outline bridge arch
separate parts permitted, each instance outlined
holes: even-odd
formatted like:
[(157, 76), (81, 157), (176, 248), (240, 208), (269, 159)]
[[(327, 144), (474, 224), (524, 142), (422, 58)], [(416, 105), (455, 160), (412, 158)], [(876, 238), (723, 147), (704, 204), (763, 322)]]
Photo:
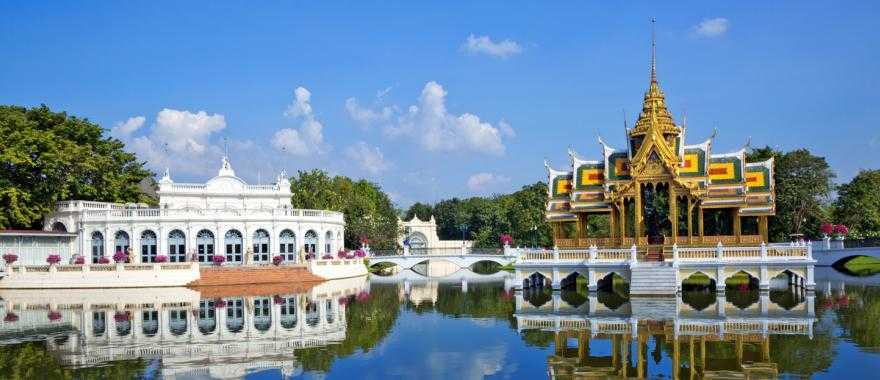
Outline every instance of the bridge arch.
[(681, 273), (682, 280), (680, 285), (681, 285), (682, 290), (692, 290), (715, 289), (717, 283), (716, 276), (703, 270), (694, 270)]

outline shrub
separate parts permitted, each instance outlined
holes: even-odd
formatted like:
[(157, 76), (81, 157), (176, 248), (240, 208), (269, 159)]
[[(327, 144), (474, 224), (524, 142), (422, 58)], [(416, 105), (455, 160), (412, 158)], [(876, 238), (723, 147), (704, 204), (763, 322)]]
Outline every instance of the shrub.
[(212, 261), (214, 264), (215, 265), (219, 266), (223, 264), (224, 263), (226, 259), (224, 255), (215, 255), (212, 257)]
[(124, 263), (127, 261), (128, 257), (123, 251), (117, 251), (113, 256), (113, 260), (118, 263)]
[(273, 257), (272, 261), (273, 265), (278, 266), (284, 261), (284, 257), (280, 255), (277, 255)]
[(18, 257), (16, 254), (10, 252), (10, 253), (5, 254), (2, 256), (5, 262), (10, 265), (17, 261)]
[(85, 260), (84, 256), (80, 255), (74, 259), (74, 264), (79, 265), (83, 265), (85, 261)]
[(98, 259), (98, 263), (101, 264), (109, 264), (110, 262), (109, 258), (105, 257), (106, 256), (102, 256)]
[(158, 263), (165, 263), (169, 261), (168, 258), (169, 260), (168, 256), (162, 255), (158, 255), (157, 257), (156, 255), (155, 262)]
[(52, 254), (48, 256), (46, 260), (50, 265), (54, 265), (60, 262), (61, 260), (60, 255), (56, 254)]

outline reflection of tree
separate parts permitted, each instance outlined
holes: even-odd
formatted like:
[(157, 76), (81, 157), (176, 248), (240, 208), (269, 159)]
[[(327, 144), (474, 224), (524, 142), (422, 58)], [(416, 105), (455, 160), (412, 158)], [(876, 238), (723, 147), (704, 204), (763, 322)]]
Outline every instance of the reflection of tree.
[(705, 309), (716, 302), (716, 293), (711, 289), (703, 289), (701, 290), (691, 290), (682, 292), (682, 301), (696, 310), (700, 311)]
[[(828, 369), (836, 355), (830, 331), (814, 330), (814, 335), (811, 340), (808, 336), (792, 335), (770, 335), (770, 353), (771, 361), (777, 364), (780, 372), (808, 376)], [(820, 327), (821, 323), (814, 326)]]
[(600, 290), (597, 294), (597, 300), (611, 310), (617, 310), (619, 307), (628, 302), (628, 299), (622, 296), (619, 292), (613, 291), (608, 291)]
[(583, 291), (567, 290), (563, 290), (561, 293), (561, 299), (569, 305), (573, 307), (578, 307), (584, 304), (588, 299), (587, 295)]
[(537, 289), (528, 289), (524, 290), (523, 295), (524, 299), (532, 305), (536, 307), (540, 307), (547, 303), (551, 301), (552, 297), (552, 289), (539, 288)]
[(859, 287), (847, 286), (845, 295), (840, 295), (820, 301), (820, 304), (834, 305), (837, 310), (838, 319), (845, 336), (861, 348), (876, 350), (880, 345), (880, 296), (880, 288), (874, 287)]
[(795, 307), (802, 302), (795, 297), (795, 293), (791, 289), (783, 290), (771, 290), (769, 293), (769, 297), (772, 302), (782, 307), (787, 310), (790, 310)]
[(432, 306), (435, 311), (445, 315), (460, 317), (464, 316), (480, 318), (493, 318), (501, 320), (511, 320), (515, 305), (511, 294), (506, 292), (500, 284), (468, 284), (468, 292), (462, 292), (458, 286), (450, 284), (441, 284), (438, 288), (437, 302)]
[(759, 292), (757, 289), (741, 290), (737, 289), (737, 290), (728, 289), (726, 293), (726, 300), (732, 304), (740, 309), (746, 309), (753, 304), (759, 301)]
[(527, 345), (545, 348), (549, 347), (554, 341), (554, 333), (549, 331), (539, 330), (524, 330), (519, 334), (523, 340)]
[(372, 284), (369, 298), (355, 303), (354, 297), (349, 297), (346, 309), (346, 333), (345, 338), (341, 343), (324, 347), (319, 347), (294, 350), (295, 354), (305, 370), (310, 371), (328, 371), (332, 363), (336, 358), (350, 355), (359, 350), (367, 352), (378, 344), (390, 331), (399, 314), (399, 307), (397, 289), (397, 285), (390, 285)]
[(117, 361), (109, 362), (99, 367), (71, 369), (62, 367), (60, 362), (46, 351), (45, 344), (40, 342), (31, 342), (0, 347), (0, 377), (7, 379), (117, 379), (140, 378), (145, 376), (146, 363), (143, 359)]

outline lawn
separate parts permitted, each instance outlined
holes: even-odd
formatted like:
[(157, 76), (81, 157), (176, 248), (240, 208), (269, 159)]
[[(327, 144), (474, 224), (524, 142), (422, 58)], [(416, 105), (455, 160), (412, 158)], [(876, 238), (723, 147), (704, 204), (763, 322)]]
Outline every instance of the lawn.
[(848, 261), (844, 264), (844, 268), (850, 272), (857, 275), (862, 276), (870, 275), (880, 273), (880, 259), (866, 256), (858, 256)]

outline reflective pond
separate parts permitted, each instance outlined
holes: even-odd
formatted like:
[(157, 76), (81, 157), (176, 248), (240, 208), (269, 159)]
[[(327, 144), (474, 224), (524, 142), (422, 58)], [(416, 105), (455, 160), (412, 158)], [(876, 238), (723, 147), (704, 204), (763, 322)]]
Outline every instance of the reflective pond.
[(52, 290), (0, 291), (0, 378), (23, 379), (92, 378), (206, 379), (211, 378), (367, 378), (467, 378), (559, 379), (623, 377), (666, 378), (868, 378), (880, 371), (880, 276), (848, 277), (829, 268), (816, 268), (817, 291), (809, 293), (794, 287), (761, 292), (748, 289), (729, 289), (724, 293), (689, 291), (676, 298), (630, 298), (615, 288), (590, 295), (582, 286), (556, 293), (548, 290), (512, 291), (511, 275), (504, 271), (485, 275), (463, 270), (437, 279), (406, 271), (389, 276), (330, 281), (308, 289), (283, 286), (203, 289), (171, 288), (127, 290)]

